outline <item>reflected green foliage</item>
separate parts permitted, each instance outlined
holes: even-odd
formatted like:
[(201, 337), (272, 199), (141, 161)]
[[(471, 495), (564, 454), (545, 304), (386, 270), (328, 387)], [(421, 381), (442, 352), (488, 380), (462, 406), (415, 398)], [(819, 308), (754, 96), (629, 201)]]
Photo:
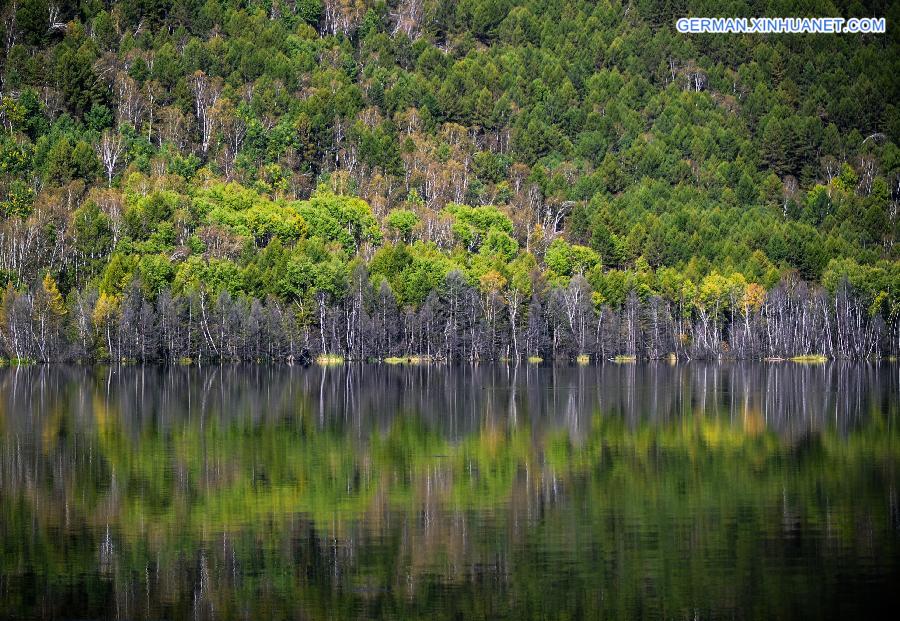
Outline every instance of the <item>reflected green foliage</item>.
[[(0, 575), (14, 588), (0, 597), (3, 616), (30, 615), (49, 603), (57, 611), (68, 601), (87, 616), (103, 615), (117, 604), (133, 618), (173, 615), (355, 617), (513, 618), (639, 616), (700, 610), (703, 616), (802, 617), (861, 613), (885, 598), (898, 571), (896, 517), (889, 501), (900, 451), (893, 369), (781, 367), (774, 376), (755, 366), (727, 370), (701, 367), (656, 371), (632, 367), (523, 370), (518, 378), (499, 368), (462, 377), (415, 368), (302, 371), (127, 371), (118, 379), (82, 371), (29, 370), (18, 393), (12, 392), (11, 371), (4, 373), (0, 425), (3, 440)], [(44, 406), (25, 419), (13, 408), (25, 394), (44, 394)], [(775, 404), (766, 402), (765, 386), (788, 381), (800, 387)], [(129, 407), (144, 386), (158, 388), (141, 415)], [(854, 400), (815, 401), (837, 381)], [(145, 600), (129, 600), (131, 588), (147, 593)], [(404, 393), (384, 392), (399, 381), (407, 385)], [(656, 409), (632, 409), (639, 403), (656, 403)]]

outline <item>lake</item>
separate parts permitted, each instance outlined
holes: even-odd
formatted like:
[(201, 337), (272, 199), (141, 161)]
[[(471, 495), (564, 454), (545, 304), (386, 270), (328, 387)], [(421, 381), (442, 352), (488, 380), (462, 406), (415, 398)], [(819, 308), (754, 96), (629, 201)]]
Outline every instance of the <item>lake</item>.
[(677, 619), (862, 618), (900, 600), (900, 502), (897, 490), (900, 455), (900, 365), (831, 363), (819, 365), (745, 363), (487, 367), (360, 365), (302, 368), (258, 366), (96, 368), (39, 366), (0, 369), (0, 618), (233, 619), (555, 619), (636, 618)]

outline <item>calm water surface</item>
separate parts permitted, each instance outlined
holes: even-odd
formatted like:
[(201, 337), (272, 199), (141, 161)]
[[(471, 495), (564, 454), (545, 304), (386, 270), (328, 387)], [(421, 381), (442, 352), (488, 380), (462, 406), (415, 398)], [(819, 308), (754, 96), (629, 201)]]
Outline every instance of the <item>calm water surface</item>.
[(900, 503), (897, 492), (900, 439), (900, 366), (827, 364), (823, 366), (745, 364), (487, 368), (356, 366), (311, 369), (254, 367), (85, 369), (52, 366), (0, 370), (0, 618), (305, 619), (860, 618), (897, 603), (900, 584)]

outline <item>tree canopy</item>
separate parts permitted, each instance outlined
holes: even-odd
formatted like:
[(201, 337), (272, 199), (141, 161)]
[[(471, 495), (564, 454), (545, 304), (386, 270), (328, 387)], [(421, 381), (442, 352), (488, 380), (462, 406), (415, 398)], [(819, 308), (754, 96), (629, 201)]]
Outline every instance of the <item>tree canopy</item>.
[[(803, 288), (803, 301), (846, 290), (872, 324), (878, 351), (896, 350), (900, 279), (896, 246), (900, 195), (899, 34), (743, 36), (678, 34), (674, 22), (680, 15), (750, 15), (751, 8), (734, 3), (505, 0), (301, 0), (132, 0), (71, 3), (19, 0), (2, 4), (0, 26), (5, 52), (0, 61), (0, 283), (31, 300), (49, 273), (69, 306), (90, 302), (120, 321), (128, 291), (140, 292), (143, 302), (190, 304), (189, 295), (211, 300), (222, 294), (282, 308), (325, 351), (332, 321), (353, 322), (354, 312), (334, 310), (352, 300), (369, 315), (388, 292), (398, 315), (440, 313), (456, 304), (455, 282), (464, 288), (480, 328), (455, 345), (501, 354), (533, 311), (542, 313), (541, 334), (552, 334), (555, 313), (566, 336), (541, 351), (588, 347), (572, 309), (594, 320), (605, 309), (624, 314), (633, 295), (638, 328), (649, 330), (648, 304), (659, 299), (664, 313), (688, 323), (671, 328), (696, 346), (712, 299), (717, 321), (706, 350), (724, 352), (745, 296)], [(753, 15), (884, 15), (890, 25), (900, 17), (896, 3), (841, 1), (813, 9), (800, 2), (754, 4)], [(3, 327), (6, 355), (19, 348), (14, 322)], [(94, 325), (89, 351), (106, 338)], [(73, 341), (70, 325), (59, 338)]]

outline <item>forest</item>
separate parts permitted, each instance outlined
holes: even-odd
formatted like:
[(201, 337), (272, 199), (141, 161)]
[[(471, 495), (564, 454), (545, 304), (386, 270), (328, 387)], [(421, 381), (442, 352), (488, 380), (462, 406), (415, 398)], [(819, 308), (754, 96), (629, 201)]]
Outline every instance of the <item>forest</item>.
[[(0, 356), (9, 361), (156, 362), (293, 361), (309, 353), (325, 360), (513, 361), (819, 357), (857, 359), (900, 355), (900, 254), (895, 246), (900, 200), (900, 54), (898, 2), (654, 0), (1, 0), (0, 18)], [(886, 16), (886, 35), (685, 35), (675, 32), (675, 19), (684, 16)]]

